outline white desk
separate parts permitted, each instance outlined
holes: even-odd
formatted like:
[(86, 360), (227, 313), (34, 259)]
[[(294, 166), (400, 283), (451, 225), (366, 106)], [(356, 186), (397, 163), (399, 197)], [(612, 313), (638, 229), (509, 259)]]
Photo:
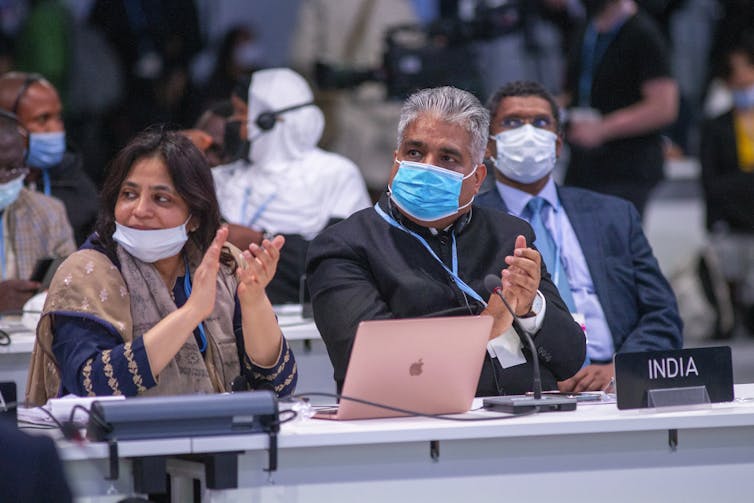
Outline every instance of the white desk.
[[(276, 306), (280, 326), (292, 349), (296, 358), (299, 375), (297, 389), (306, 392), (335, 392), (332, 367), (324, 345), (312, 319), (301, 318), (301, 306)], [(0, 320), (0, 328), (10, 327), (11, 344), (7, 346), (0, 346), (0, 382), (15, 381), (17, 385), (17, 394), (20, 399), (24, 397), (29, 364), (35, 338), (34, 332), (22, 328), (18, 319)]]
[[(205, 501), (303, 502), (308, 501), (395, 501), (430, 502), (485, 500), (516, 501), (609, 501), (718, 502), (753, 501), (750, 478), (754, 469), (754, 384), (736, 385), (736, 396), (751, 399), (690, 410), (646, 410), (618, 411), (614, 404), (579, 404), (577, 411), (544, 414), (480, 423), (456, 423), (420, 418), (403, 418), (345, 422), (310, 421), (284, 425), (279, 440), (279, 469), (270, 476), (262, 470), (267, 466), (266, 435), (192, 438), (189, 445), (192, 453), (246, 451), (239, 459), (239, 489), (231, 491), (205, 491)], [(80, 449), (63, 443), (61, 452), (79, 495), (102, 494), (109, 483), (92, 479), (97, 470), (104, 471), (105, 446), (95, 446), (83, 457)], [(173, 451), (143, 442), (123, 442), (121, 456), (146, 452), (169, 454)], [(173, 475), (200, 475), (188, 462), (173, 463)], [(439, 457), (434, 461), (430, 455), (430, 441), (439, 441)], [(669, 447), (669, 431), (677, 430), (678, 447)], [(175, 447), (185, 453), (185, 443)]]
[[(320, 392), (335, 393), (336, 388), (333, 376), (333, 368), (324, 344), (313, 320), (301, 318), (301, 305), (280, 305), (275, 307), (281, 329), (295, 355), (298, 371), (297, 392)], [(312, 403), (332, 403), (332, 400), (316, 398)]]
[(11, 340), (10, 345), (4, 346), (0, 346), (0, 381), (5, 382), (12, 381), (16, 382), (18, 399), (24, 400), (25, 392), (26, 380), (28, 372), (28, 368), (35, 339), (35, 333), (24, 328), (20, 323), (20, 319), (4, 318), (0, 320), (0, 328), (8, 332)]
[(290, 305), (278, 305), (274, 307), (278, 320), (279, 325), (285, 336), (288, 341), (311, 340), (321, 340), (321, 337), (312, 318), (302, 318), (302, 305), (294, 304)]

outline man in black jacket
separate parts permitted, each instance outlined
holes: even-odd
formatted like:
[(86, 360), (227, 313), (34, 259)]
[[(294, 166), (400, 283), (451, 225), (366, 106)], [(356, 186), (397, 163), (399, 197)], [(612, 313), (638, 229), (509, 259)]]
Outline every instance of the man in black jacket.
[(311, 243), (307, 259), (307, 272), (316, 324), (328, 349), (338, 387), (342, 386), (357, 326), (361, 320), (430, 316), (443, 313), (492, 315), (494, 320), (487, 352), (476, 395), (518, 394), (531, 390), (531, 357), (510, 327), (512, 319), (498, 297), (487, 292), (483, 282), (489, 274), (499, 277), (502, 292), (524, 324), (534, 336), (545, 389), (555, 389), (557, 381), (569, 378), (578, 371), (585, 358), (585, 338), (579, 326), (573, 321), (541, 261), (539, 253), (531, 245), (535, 237), (529, 224), (494, 210), (470, 206), (487, 172), (482, 162), (489, 130), (489, 114), (473, 95), (455, 88), (445, 87), (420, 91), (408, 98), (403, 107), (388, 190), (375, 207), (360, 211), (345, 220), (326, 229)]
[(94, 184), (84, 171), (80, 155), (67, 151), (61, 101), (55, 87), (41, 75), (32, 73), (10, 72), (0, 76), (0, 107), (17, 115), (21, 123), (29, 133), (27, 163), (32, 170), (26, 180), (27, 186), (32, 186), (46, 195), (60, 199), (66, 207), (68, 218), (74, 231), (74, 237), (78, 246), (84, 242), (91, 231), (98, 212), (97, 190)]

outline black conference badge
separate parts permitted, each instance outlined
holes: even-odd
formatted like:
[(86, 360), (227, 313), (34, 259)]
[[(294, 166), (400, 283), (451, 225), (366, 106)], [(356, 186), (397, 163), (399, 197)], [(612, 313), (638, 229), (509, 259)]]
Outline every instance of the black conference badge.
[(617, 400), (617, 409), (628, 409), (667, 406), (675, 406), (732, 401), (734, 399), (731, 351), (729, 346), (629, 353), (618, 353), (614, 357)]

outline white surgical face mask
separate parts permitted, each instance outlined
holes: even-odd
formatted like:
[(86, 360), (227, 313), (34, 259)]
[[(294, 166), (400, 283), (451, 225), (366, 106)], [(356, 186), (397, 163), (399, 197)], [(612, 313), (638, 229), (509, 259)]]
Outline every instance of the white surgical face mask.
[(121, 245), (129, 254), (146, 263), (152, 263), (178, 254), (182, 249), (188, 238), (186, 227), (190, 217), (181, 225), (173, 228), (146, 230), (134, 229), (115, 222), (116, 230), (113, 235), (113, 239)]
[(490, 138), (496, 141), (497, 151), (497, 156), (494, 161), (497, 168), (505, 177), (520, 183), (532, 183), (546, 176), (554, 169), (556, 158), (557, 135), (545, 129), (536, 128), (529, 124), (525, 124), (524, 126), (502, 132)]

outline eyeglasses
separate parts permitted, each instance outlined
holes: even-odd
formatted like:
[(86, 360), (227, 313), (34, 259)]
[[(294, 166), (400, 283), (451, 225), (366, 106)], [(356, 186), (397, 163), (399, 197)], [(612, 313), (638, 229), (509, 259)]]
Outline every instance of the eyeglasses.
[(536, 128), (547, 129), (553, 129), (554, 125), (554, 119), (549, 116), (542, 115), (538, 116), (523, 118), (525, 117), (504, 117), (499, 123), (502, 128), (506, 130), (519, 128), (525, 124), (529, 124)]

